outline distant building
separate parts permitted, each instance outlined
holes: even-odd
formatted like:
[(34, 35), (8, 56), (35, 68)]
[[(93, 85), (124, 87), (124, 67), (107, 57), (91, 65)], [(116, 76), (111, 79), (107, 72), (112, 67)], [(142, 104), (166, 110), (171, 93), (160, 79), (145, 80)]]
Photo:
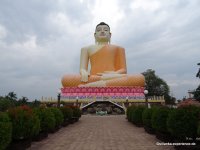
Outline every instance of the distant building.
[(191, 105), (198, 106), (200, 107), (200, 102), (192, 98), (189, 98), (185, 100), (178, 103), (177, 106), (178, 107), (182, 107)]
[(188, 90), (189, 99), (193, 98), (194, 96), (194, 94), (195, 90)]

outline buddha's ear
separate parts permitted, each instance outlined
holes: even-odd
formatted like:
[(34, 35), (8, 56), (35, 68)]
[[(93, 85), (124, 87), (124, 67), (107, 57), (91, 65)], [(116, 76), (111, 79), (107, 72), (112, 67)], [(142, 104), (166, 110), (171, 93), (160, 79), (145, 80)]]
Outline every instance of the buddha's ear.
[(110, 35), (110, 39), (112, 35), (112, 34), (111, 32)]

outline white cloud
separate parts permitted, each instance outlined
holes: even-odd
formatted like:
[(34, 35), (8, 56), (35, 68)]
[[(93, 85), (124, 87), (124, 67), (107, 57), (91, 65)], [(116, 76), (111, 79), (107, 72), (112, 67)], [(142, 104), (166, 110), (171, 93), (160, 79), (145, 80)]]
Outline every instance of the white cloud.
[(141, 9), (145, 11), (155, 11), (160, 8), (160, 4), (161, 5), (159, 1), (155, 0), (150, 0), (152, 1), (146, 0), (135, 0), (135, 1), (131, 3), (130, 7), (132, 7), (130, 8), (134, 10), (137, 9)]
[(117, 23), (118, 24), (123, 17), (125, 17), (124, 13), (122, 9), (121, 10), (119, 4), (118, 6), (118, 1), (114, 0), (96, 0), (94, 5), (92, 6), (90, 6), (91, 12), (93, 16), (93, 23), (94, 25), (98, 24), (98, 23), (103, 21), (104, 22), (108, 22), (106, 23), (110, 24), (114, 29)]
[(6, 28), (2, 25), (0, 23), (0, 40), (5, 38), (7, 34)]

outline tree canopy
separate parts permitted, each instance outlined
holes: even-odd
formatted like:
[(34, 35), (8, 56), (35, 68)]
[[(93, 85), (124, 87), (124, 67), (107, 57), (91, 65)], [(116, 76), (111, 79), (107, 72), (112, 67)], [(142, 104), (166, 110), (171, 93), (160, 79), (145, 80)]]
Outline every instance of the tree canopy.
[(200, 84), (195, 91), (194, 94), (194, 98), (199, 101), (200, 101)]
[[(200, 79), (200, 67), (196, 75), (196, 77), (199, 77)], [(199, 65), (200, 65), (200, 63), (196, 64)]]
[(148, 96), (162, 96), (164, 95), (166, 103), (167, 104), (174, 104), (175, 102), (175, 98), (170, 96), (169, 93), (169, 87), (165, 81), (155, 74), (155, 71), (151, 69), (148, 69), (148, 70), (142, 73), (145, 77), (146, 84), (146, 88), (148, 91)]

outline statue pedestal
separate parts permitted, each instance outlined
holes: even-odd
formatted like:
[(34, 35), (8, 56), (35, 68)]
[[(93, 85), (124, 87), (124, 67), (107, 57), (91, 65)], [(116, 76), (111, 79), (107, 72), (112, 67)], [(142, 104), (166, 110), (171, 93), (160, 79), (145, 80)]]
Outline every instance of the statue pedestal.
[(130, 99), (144, 100), (145, 98), (144, 91), (144, 87), (67, 87), (61, 89), (61, 99), (66, 100), (85, 100), (83, 99), (92, 100), (112, 100), (117, 99), (132, 100)]
[(145, 103), (144, 87), (67, 87), (61, 89), (61, 100), (78, 106), (84, 111), (87, 111), (88, 108), (98, 104), (109, 106), (109, 105), (113, 105), (122, 112), (125, 113), (126, 109), (125, 103), (127, 106), (129, 102), (137, 102), (141, 103), (141, 102)]

